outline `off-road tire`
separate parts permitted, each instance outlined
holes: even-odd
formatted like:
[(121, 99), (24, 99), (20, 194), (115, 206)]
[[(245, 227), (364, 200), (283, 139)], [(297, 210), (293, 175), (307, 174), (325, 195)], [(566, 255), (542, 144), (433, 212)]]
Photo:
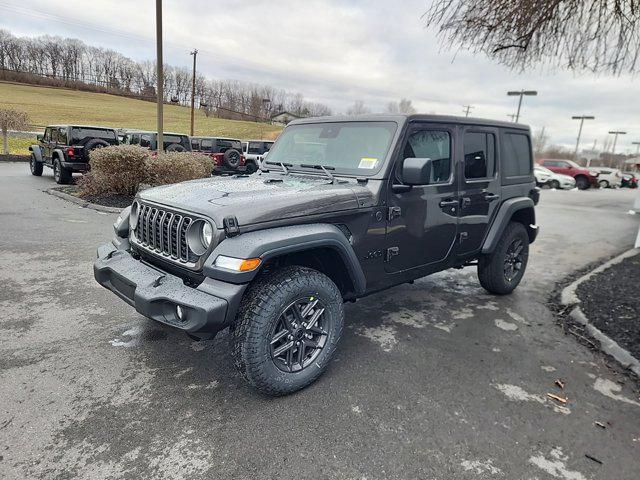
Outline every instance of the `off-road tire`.
[[(481, 286), (489, 292), (498, 295), (505, 295), (510, 293), (518, 286), (525, 272), (528, 260), (529, 242), (528, 234), (524, 225), (518, 222), (510, 222), (506, 228), (494, 251), (490, 254), (480, 257), (478, 264), (478, 276)], [(522, 241), (523, 250), (522, 263), (521, 267), (516, 276), (510, 279), (507, 276), (505, 272), (505, 264), (508, 258), (508, 248), (519, 240)]]
[(37, 161), (35, 156), (32, 152), (30, 159), (30, 170), (32, 175), (35, 176), (41, 176), (43, 172), (43, 163)]
[(90, 152), (96, 149), (101, 148), (108, 147), (109, 143), (104, 140), (98, 138), (94, 138), (87, 141), (84, 147), (84, 149), (86, 153), (86, 157), (88, 158)]
[(599, 183), (600, 188), (609, 188), (609, 182), (605, 180), (600, 180)]
[(64, 185), (71, 183), (72, 179), (72, 172), (62, 167), (61, 163), (59, 159), (55, 159), (53, 164), (54, 176), (55, 181), (59, 184)]
[(578, 176), (576, 179), (576, 185), (579, 190), (584, 190), (588, 189), (590, 185), (589, 181), (586, 177), (582, 176)]
[(223, 157), (223, 161), (225, 165), (232, 169), (237, 169), (240, 163), (241, 155), (239, 151), (235, 149), (229, 149), (224, 152)]
[(257, 167), (256, 163), (252, 161), (247, 161), (246, 164), (246, 173), (248, 174), (252, 174), (256, 172), (258, 168)]
[[(275, 396), (290, 394), (311, 384), (323, 373), (331, 359), (342, 334), (344, 312), (342, 296), (334, 282), (321, 272), (301, 266), (288, 266), (270, 273), (259, 275), (245, 294), (234, 324), (230, 329), (231, 337), (231, 349), (234, 363), (242, 375), (254, 389), (266, 395)], [(316, 298), (320, 300), (325, 309), (323, 315), (327, 315), (327, 337), (324, 345), (312, 364), (297, 372), (285, 372), (280, 369), (272, 357), (270, 347), (272, 334), (287, 306), (301, 297)]]

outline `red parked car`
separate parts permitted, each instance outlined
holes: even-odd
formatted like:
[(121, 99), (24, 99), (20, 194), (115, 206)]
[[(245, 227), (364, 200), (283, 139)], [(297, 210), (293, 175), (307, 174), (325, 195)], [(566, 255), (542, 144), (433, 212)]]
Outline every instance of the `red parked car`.
[(576, 180), (576, 185), (581, 191), (592, 187), (598, 187), (598, 173), (585, 167), (579, 165), (573, 161), (567, 160), (544, 159), (537, 162), (555, 173), (571, 176)]

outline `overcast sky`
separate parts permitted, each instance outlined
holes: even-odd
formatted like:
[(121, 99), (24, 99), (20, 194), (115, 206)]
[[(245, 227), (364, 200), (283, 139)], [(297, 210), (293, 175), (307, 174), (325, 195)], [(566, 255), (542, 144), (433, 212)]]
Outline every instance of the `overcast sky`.
[[(190, 66), (189, 50), (199, 49), (199, 69), (205, 76), (262, 83), (302, 93), (307, 100), (325, 103), (336, 112), (343, 112), (356, 100), (363, 100), (374, 112), (383, 111), (388, 101), (410, 98), (419, 112), (461, 115), (463, 105), (472, 104), (474, 116), (506, 120), (516, 109), (518, 97), (506, 97), (506, 90), (536, 89), (539, 97), (525, 97), (520, 122), (530, 124), (535, 131), (544, 126), (555, 144), (574, 145), (579, 123), (571, 119), (572, 115), (592, 114), (596, 120), (585, 123), (581, 146), (586, 149), (596, 141), (601, 148), (610, 129), (626, 130), (629, 134), (619, 139), (617, 152), (636, 152), (631, 141), (640, 141), (640, 128), (638, 79), (542, 70), (517, 75), (483, 56), (441, 49), (433, 30), (426, 29), (421, 18), (430, 0), (369, 0), (269, 0), (164, 0), (164, 36), (165, 62), (176, 65)], [(155, 59), (155, 1), (149, 0), (0, 0), (0, 26), (18, 35), (45, 34), (76, 37), (89, 44), (114, 49), (136, 60)]]

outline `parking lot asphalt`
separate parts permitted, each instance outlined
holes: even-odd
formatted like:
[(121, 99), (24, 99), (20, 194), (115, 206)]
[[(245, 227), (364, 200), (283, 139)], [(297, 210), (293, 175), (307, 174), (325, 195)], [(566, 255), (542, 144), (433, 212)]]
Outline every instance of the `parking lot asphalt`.
[[(71, 204), (42, 192), (55, 185), (49, 171), (40, 178), (29, 176), (27, 164), (0, 164), (0, 478), (90, 478), (253, 479), (257, 478), (422, 479), (636, 479), (640, 470), (640, 397), (637, 383), (607, 367), (607, 360), (563, 333), (546, 304), (557, 282), (589, 264), (631, 248), (640, 222), (640, 215), (629, 215), (635, 190), (544, 191), (537, 212), (542, 234), (532, 247), (530, 263), (522, 285), (509, 297), (487, 295), (477, 283), (474, 268), (445, 272), (362, 299), (346, 307), (346, 330), (334, 361), (321, 380), (298, 394), (276, 399), (263, 397), (250, 390), (232, 367), (226, 331), (210, 342), (193, 342), (183, 334), (144, 318), (93, 281), (92, 266), (96, 246), (110, 240), (115, 217)], [(569, 398), (566, 406), (546, 396), (548, 392)], [(553, 384), (556, 378), (565, 382), (564, 391)]]

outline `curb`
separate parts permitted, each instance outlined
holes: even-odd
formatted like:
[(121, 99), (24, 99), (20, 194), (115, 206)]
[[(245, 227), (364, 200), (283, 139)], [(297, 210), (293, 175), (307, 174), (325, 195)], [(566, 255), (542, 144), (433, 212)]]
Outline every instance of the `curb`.
[(97, 211), (105, 213), (120, 213), (123, 209), (121, 208), (111, 207), (95, 204), (68, 194), (53, 188), (43, 191), (48, 194), (70, 202), (78, 205), (84, 208), (88, 208)]
[(575, 321), (583, 325), (591, 336), (600, 342), (600, 350), (611, 356), (624, 367), (630, 370), (640, 378), (640, 360), (636, 359), (630, 352), (623, 348), (616, 342), (593, 325), (589, 320), (580, 307), (581, 302), (576, 293), (579, 285), (590, 279), (597, 274), (602, 272), (608, 268), (621, 262), (625, 259), (640, 254), (640, 249), (634, 248), (612, 259), (585, 275), (577, 279), (562, 290), (560, 298), (560, 303), (567, 308), (573, 307), (569, 314)]

